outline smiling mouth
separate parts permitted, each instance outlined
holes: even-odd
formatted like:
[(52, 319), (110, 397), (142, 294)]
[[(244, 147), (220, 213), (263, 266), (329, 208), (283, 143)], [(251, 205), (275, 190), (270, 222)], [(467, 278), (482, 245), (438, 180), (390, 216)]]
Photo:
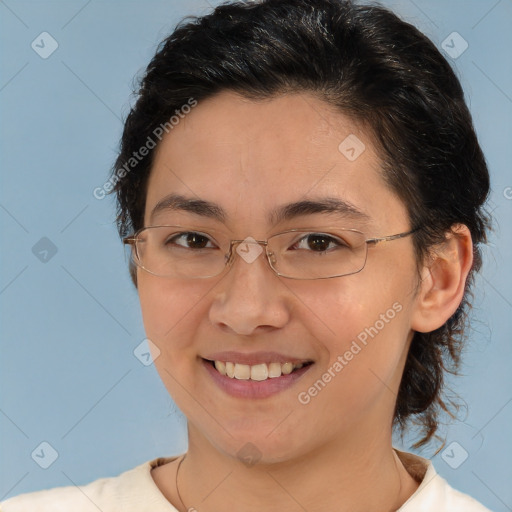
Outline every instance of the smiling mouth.
[(215, 361), (204, 359), (208, 363), (209, 363), (222, 375), (232, 379), (259, 381), (264, 381), (270, 379), (278, 378), (282, 376), (291, 374), (297, 370), (309, 366), (314, 363), (311, 361), (296, 363), (288, 362), (282, 363), (276, 362), (251, 365), (236, 363), (228, 361)]

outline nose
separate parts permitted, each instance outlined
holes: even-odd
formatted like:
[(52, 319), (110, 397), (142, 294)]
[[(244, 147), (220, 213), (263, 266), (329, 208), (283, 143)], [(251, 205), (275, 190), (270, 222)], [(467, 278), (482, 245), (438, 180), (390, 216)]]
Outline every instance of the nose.
[(230, 267), (213, 291), (215, 295), (210, 307), (209, 316), (211, 322), (221, 329), (240, 335), (250, 335), (262, 331), (268, 331), (281, 328), (289, 321), (291, 307), (286, 295), (287, 289), (269, 266), (264, 248), (259, 243), (250, 237), (233, 245), (231, 256), (233, 260)]

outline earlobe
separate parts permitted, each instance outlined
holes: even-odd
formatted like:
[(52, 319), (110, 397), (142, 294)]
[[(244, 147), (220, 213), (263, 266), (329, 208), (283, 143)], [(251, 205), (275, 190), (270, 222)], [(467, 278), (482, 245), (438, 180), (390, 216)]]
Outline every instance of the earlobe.
[(418, 332), (431, 332), (442, 326), (455, 312), (461, 303), (464, 294), (467, 278), (473, 262), (473, 246), (470, 232), (466, 225), (458, 224), (453, 226), (452, 231), (446, 235), (446, 241), (434, 248), (429, 259), (421, 271), (421, 279), (420, 288), (416, 298), (415, 309), (412, 319), (411, 328)]

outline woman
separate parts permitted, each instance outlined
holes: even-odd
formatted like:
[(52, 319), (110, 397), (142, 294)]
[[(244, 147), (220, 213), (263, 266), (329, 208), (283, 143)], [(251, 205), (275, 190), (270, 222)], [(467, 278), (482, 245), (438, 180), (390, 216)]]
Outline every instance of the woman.
[(136, 104), (128, 116), (111, 182), (116, 186), (119, 232), (132, 252), (131, 275), (139, 293), (145, 328), (159, 375), (188, 421), (189, 448), (185, 455), (148, 462), (115, 478), (98, 480), (87, 486), (49, 490), (13, 498), (2, 505), (2, 511), (36, 510), (261, 511), (485, 511), (485, 506), (451, 488), (425, 459), (392, 449), (392, 432), (416, 421), (424, 428), (418, 447), (435, 437), (439, 412), (449, 409), (442, 396), (444, 368), (457, 367), (473, 274), (480, 266), (480, 244), (485, 242), (488, 220), (482, 209), (489, 191), (489, 176), (460, 85), (449, 65), (427, 38), (384, 8), (353, 5), (341, 0), (268, 0), (260, 2), (227, 4), (178, 28), (161, 46), (147, 69)]

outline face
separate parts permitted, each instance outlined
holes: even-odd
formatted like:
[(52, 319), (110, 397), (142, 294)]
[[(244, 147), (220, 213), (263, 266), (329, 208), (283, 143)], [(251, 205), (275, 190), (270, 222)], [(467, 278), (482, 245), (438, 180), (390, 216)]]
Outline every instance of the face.
[[(289, 460), (313, 450), (349, 440), (355, 445), (390, 433), (396, 395), (410, 339), (417, 273), (412, 240), (408, 237), (369, 246), (366, 264), (361, 272), (331, 279), (297, 280), (280, 277), (273, 273), (263, 252), (252, 263), (236, 254), (232, 266), (221, 275), (202, 279), (159, 277), (137, 268), (138, 288), (146, 333), (160, 352), (154, 363), (171, 396), (189, 420), (189, 436), (231, 456), (251, 442), (265, 461)], [(259, 241), (289, 229), (306, 228), (313, 233), (326, 225), (358, 229), (370, 239), (408, 231), (410, 227), (405, 207), (383, 180), (380, 161), (368, 133), (351, 120), (309, 94), (292, 94), (258, 102), (244, 99), (230, 92), (223, 92), (197, 105), (162, 141), (157, 150), (148, 185), (144, 225), (180, 225), (206, 233), (223, 233), (229, 239), (243, 240), (250, 236)], [(321, 202), (330, 197), (353, 206), (351, 211), (296, 210), (293, 215), (278, 219), (269, 214), (298, 201)], [(199, 211), (181, 206), (152, 212), (157, 204), (171, 194), (213, 203), (224, 216), (216, 219), (211, 209)], [(229, 378), (213, 368), (213, 360), (238, 364), (238, 377), (252, 371), (255, 379), (265, 378), (264, 363), (268, 370), (287, 373), (293, 363), (293, 373), (260, 380)], [(352, 151), (346, 147), (355, 135), (364, 145)]]

